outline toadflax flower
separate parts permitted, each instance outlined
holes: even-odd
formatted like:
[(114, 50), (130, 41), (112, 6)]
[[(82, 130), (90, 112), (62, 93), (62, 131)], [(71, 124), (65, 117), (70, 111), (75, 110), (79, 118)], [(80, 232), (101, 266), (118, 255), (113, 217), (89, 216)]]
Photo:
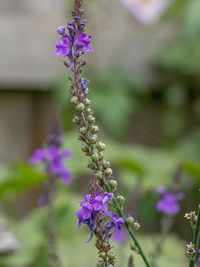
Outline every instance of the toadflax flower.
[[(110, 230), (113, 228), (117, 230), (117, 231), (121, 231), (122, 226), (125, 222), (123, 218), (119, 218), (119, 217), (116, 213), (110, 212), (108, 210), (108, 206), (109, 202), (113, 199), (114, 195), (111, 193), (106, 192), (103, 194), (96, 193), (93, 197), (91, 194), (87, 194), (84, 201), (79, 202), (82, 208), (82, 209), (77, 212), (77, 216), (79, 220), (79, 228), (82, 224), (86, 224), (89, 226), (91, 233), (90, 240), (89, 238), (88, 242), (92, 239), (93, 235), (96, 225), (97, 218), (100, 214), (102, 219), (105, 219), (106, 216), (112, 217), (112, 220), (108, 221), (105, 223), (106, 233), (106, 237), (108, 240), (108, 235)], [(102, 227), (103, 229), (103, 224)]]
[(119, 0), (129, 11), (135, 17), (137, 21), (143, 24), (150, 24), (154, 22), (159, 19), (160, 16), (170, 2), (170, 0)]
[(184, 196), (184, 194), (180, 192), (169, 192), (162, 186), (157, 189), (157, 192), (162, 195), (162, 200), (159, 201), (156, 206), (157, 210), (162, 212), (165, 214), (170, 215), (174, 215), (178, 213), (180, 209), (179, 202), (179, 201), (183, 200)]
[(35, 164), (44, 163), (46, 173), (50, 173), (59, 178), (66, 184), (69, 184), (71, 181), (71, 173), (69, 169), (65, 166), (64, 159), (68, 159), (71, 158), (71, 154), (70, 150), (67, 149), (63, 150), (60, 149), (62, 143), (60, 139), (59, 133), (57, 133), (57, 134), (53, 132), (52, 134), (48, 136), (46, 142), (47, 142), (47, 146), (46, 148), (42, 148), (36, 149), (34, 153), (31, 157), (30, 159), (30, 163)]

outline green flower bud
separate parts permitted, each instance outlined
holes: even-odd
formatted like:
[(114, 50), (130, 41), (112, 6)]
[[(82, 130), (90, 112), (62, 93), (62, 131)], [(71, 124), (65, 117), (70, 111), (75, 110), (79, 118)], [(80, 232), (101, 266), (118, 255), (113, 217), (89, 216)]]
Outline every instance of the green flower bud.
[(126, 218), (126, 222), (129, 224), (134, 224), (134, 218), (130, 216)]
[(123, 204), (125, 202), (125, 198), (123, 196), (119, 195), (118, 197), (117, 195), (117, 200), (121, 203), (119, 204)]
[(88, 122), (91, 124), (95, 123), (95, 118), (91, 115), (89, 115), (88, 118)]
[(112, 179), (109, 181), (109, 183), (112, 189), (116, 190), (118, 184), (116, 180)]
[(91, 104), (91, 100), (90, 100), (87, 98), (84, 99), (84, 103), (87, 107), (88, 106)]
[(98, 138), (96, 134), (95, 134), (91, 136), (90, 141), (93, 145), (94, 144), (96, 143)]
[(92, 109), (91, 108), (87, 108), (86, 110), (87, 114), (88, 114), (92, 115), (93, 113)]
[(97, 145), (98, 150), (103, 151), (105, 148), (106, 147), (104, 143), (100, 141), (99, 141)]
[(87, 145), (85, 144), (84, 143), (81, 147), (81, 149), (83, 152), (87, 152), (89, 149)]
[(87, 128), (85, 127), (81, 127), (79, 131), (80, 131), (81, 134), (85, 134), (87, 132)]
[(106, 254), (104, 253), (106, 252), (101, 252), (100, 254), (99, 252), (99, 257), (103, 259), (105, 259)]
[(96, 163), (99, 159), (99, 157), (97, 153), (94, 153), (91, 157), (92, 161)]
[(85, 108), (84, 104), (83, 103), (79, 103), (76, 107), (76, 109), (78, 112), (82, 112)]
[(104, 152), (99, 152), (99, 160), (102, 160), (104, 156), (103, 153)]
[(141, 226), (140, 225), (138, 222), (136, 222), (133, 224), (135, 231), (136, 229), (136, 231), (140, 229)]
[(105, 160), (104, 161), (103, 159), (102, 164), (105, 169), (109, 167), (110, 167), (110, 162)]
[(99, 131), (99, 127), (96, 125), (92, 125), (90, 129), (93, 134), (97, 133)]
[[(112, 253), (109, 253), (108, 257), (112, 260), (114, 260), (116, 258), (115, 254), (111, 252)], [(112, 266), (112, 265), (111, 264), (111, 266)]]
[(91, 169), (95, 168), (95, 164), (91, 161), (89, 161), (87, 167)]
[(78, 97), (74, 96), (71, 98), (71, 103), (73, 104), (77, 104), (78, 102)]
[(98, 179), (102, 179), (102, 173), (103, 172), (99, 171), (97, 172), (96, 173), (96, 178)]
[(72, 119), (73, 123), (78, 123), (79, 121), (79, 117), (78, 116), (74, 116), (73, 121)]

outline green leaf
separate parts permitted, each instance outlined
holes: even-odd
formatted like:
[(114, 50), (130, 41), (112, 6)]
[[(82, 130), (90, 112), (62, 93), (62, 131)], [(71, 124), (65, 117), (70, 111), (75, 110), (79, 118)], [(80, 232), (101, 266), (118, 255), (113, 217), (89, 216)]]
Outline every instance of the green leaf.
[(197, 181), (200, 185), (200, 163), (198, 163), (194, 161), (186, 161), (183, 163), (183, 167), (184, 171), (192, 175), (193, 175), (193, 176)]

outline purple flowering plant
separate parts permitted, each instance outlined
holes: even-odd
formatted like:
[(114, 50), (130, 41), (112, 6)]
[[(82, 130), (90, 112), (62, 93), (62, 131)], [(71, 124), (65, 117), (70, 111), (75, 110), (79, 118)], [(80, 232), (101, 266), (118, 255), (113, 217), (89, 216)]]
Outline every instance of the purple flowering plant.
[[(114, 177), (110, 162), (105, 159), (103, 152), (106, 146), (99, 138), (98, 134), (99, 130), (91, 106), (91, 101), (88, 97), (88, 89), (87, 85), (89, 82), (86, 78), (82, 76), (82, 68), (86, 65), (86, 61), (84, 57), (87, 53), (94, 51), (91, 45), (92, 37), (85, 32), (85, 28), (87, 20), (82, 18), (84, 11), (82, 8), (83, 0), (74, 0), (74, 10), (72, 10), (73, 20), (68, 22), (67, 27), (61, 26), (57, 28), (57, 32), (62, 39), (56, 44), (56, 50), (53, 56), (64, 56), (64, 66), (69, 68), (70, 73), (69, 80), (71, 81), (70, 92), (72, 96), (71, 101), (74, 105), (76, 111), (73, 117), (73, 121), (78, 127), (78, 139), (82, 142), (81, 149), (89, 159), (87, 167), (92, 170), (92, 174), (88, 194), (85, 195), (84, 200), (79, 201), (81, 207), (77, 214), (79, 228), (83, 224), (87, 225), (90, 231), (90, 236), (88, 242), (95, 236), (96, 240), (95, 245), (98, 251), (98, 267), (103, 266), (117, 266), (116, 256), (113, 253), (110, 239), (114, 233), (120, 233), (123, 226), (127, 229), (128, 233), (134, 244), (132, 247), (142, 258), (144, 263), (147, 267), (153, 266), (147, 258), (140, 244), (136, 235), (139, 225), (131, 216), (126, 217), (123, 211), (124, 197), (117, 192), (117, 188), (118, 184)], [(177, 191), (169, 192), (164, 188), (160, 188), (159, 192), (163, 198), (157, 204), (157, 209), (169, 218), (175, 215), (179, 212), (179, 203), (183, 198), (183, 194)], [(67, 180), (63, 175), (61, 160), (66, 153), (61, 152), (59, 164), (55, 163), (56, 168), (52, 167), (54, 164), (51, 157), (42, 155), (42, 160), (46, 161), (50, 159), (48, 167), (51, 170), (56, 170), (63, 181)], [(194, 228), (194, 249), (199, 245), (199, 238), (200, 216), (198, 210), (198, 214)], [(190, 259), (190, 267), (193, 267), (197, 260), (197, 249), (194, 251)], [(191, 246), (189, 245), (189, 249), (191, 252)]]

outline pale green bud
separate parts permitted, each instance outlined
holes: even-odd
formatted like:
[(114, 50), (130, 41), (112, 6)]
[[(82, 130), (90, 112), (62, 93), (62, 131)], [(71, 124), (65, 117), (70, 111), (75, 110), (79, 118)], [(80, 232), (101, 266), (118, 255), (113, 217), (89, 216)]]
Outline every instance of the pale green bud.
[(88, 118), (88, 122), (91, 124), (95, 123), (95, 118), (91, 115), (89, 115)]
[(91, 157), (92, 161), (96, 163), (99, 159), (99, 157), (97, 153), (94, 153)]
[(97, 172), (96, 173), (96, 178), (98, 179), (102, 179), (102, 173), (103, 172), (99, 171)]
[(103, 153), (104, 152), (99, 152), (99, 159), (102, 160), (104, 156)]
[(134, 224), (134, 218), (130, 216), (126, 218), (126, 222), (129, 224)]
[(87, 128), (85, 127), (81, 127), (79, 131), (80, 131), (81, 134), (85, 134), (87, 132)]
[(93, 134), (98, 132), (99, 131), (99, 127), (96, 125), (92, 125), (90, 129), (91, 129), (91, 131)]
[(76, 109), (78, 112), (82, 112), (85, 108), (84, 104), (83, 103), (79, 103), (76, 107)]
[(71, 103), (73, 104), (77, 104), (78, 102), (78, 97), (74, 96), (71, 98)]
[(123, 204), (125, 202), (125, 198), (123, 196), (119, 195), (118, 197), (117, 195), (117, 200), (121, 203), (119, 204)]
[(81, 149), (83, 152), (87, 152), (88, 150), (88, 146), (85, 144), (84, 143), (81, 147)]
[(83, 101), (86, 106), (89, 106), (91, 104), (91, 100), (90, 100), (87, 98), (85, 98), (84, 101)]
[(86, 111), (87, 113), (91, 115), (92, 113), (93, 115), (93, 112), (91, 108), (87, 108)]
[(95, 164), (91, 161), (89, 161), (87, 167), (91, 169), (93, 169), (95, 166)]
[(141, 226), (140, 225), (138, 222), (136, 222), (133, 224), (135, 231), (136, 229), (136, 231), (140, 229)]
[(116, 180), (112, 179), (109, 181), (109, 183), (112, 188), (112, 189), (116, 190), (118, 184)]
[(98, 138), (96, 134), (95, 134), (91, 136), (90, 141), (93, 145), (94, 144), (96, 143)]
[(97, 145), (98, 150), (103, 151), (105, 148), (106, 147), (104, 143), (100, 141), (99, 141)]
[(109, 161), (103, 160), (102, 163), (104, 168), (106, 168), (110, 167), (110, 162)]

